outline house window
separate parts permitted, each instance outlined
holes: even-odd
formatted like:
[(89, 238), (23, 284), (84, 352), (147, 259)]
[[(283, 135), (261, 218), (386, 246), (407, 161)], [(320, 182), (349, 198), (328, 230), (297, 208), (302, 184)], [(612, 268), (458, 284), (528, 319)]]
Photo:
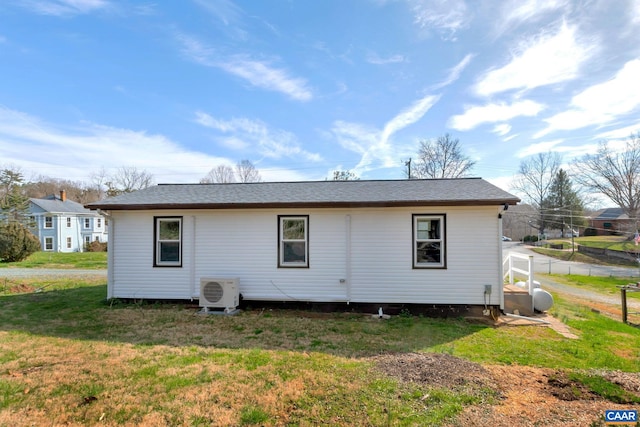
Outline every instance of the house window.
[(45, 251), (52, 251), (53, 249), (53, 237), (45, 237), (44, 240), (45, 243), (44, 248)]
[(97, 228), (101, 228), (101, 218), (97, 218), (96, 221), (96, 226)]
[(84, 237), (85, 245), (89, 245), (91, 242), (91, 236), (87, 236), (89, 235), (85, 236)]
[(86, 229), (90, 228), (90, 218), (84, 218), (84, 228)]
[(278, 216), (279, 228), (279, 267), (308, 267), (309, 263), (308, 256), (309, 252), (308, 237), (308, 226), (309, 216)]
[(45, 228), (53, 228), (53, 220), (51, 216), (45, 216), (44, 227)]
[(445, 235), (445, 223), (446, 217), (443, 213), (436, 215), (413, 215), (413, 268), (446, 268)]
[(155, 239), (154, 266), (181, 266), (181, 255), (182, 243), (181, 239), (182, 235), (181, 230), (182, 217), (155, 217)]
[(72, 239), (71, 237), (67, 237), (66, 240), (66, 245), (67, 249), (71, 249), (72, 247)]
[(66, 224), (67, 228), (71, 228), (72, 224), (71, 217), (67, 217), (66, 220)]

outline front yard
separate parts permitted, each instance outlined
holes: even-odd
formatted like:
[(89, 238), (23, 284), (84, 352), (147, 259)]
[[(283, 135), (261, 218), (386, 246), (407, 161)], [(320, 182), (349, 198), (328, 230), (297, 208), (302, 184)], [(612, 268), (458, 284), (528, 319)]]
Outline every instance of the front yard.
[(322, 313), (307, 311), (248, 309), (236, 316), (199, 315), (196, 309), (184, 305), (106, 302), (104, 278), (77, 280), (45, 279), (4, 281), (0, 302), (0, 425), (289, 425), (529, 425), (538, 418), (539, 425), (598, 425), (605, 408), (637, 408), (640, 404), (640, 330), (608, 318), (557, 296), (553, 311), (580, 338), (570, 341), (544, 326), (502, 326), (459, 319), (434, 319), (402, 315), (383, 321), (361, 313)]

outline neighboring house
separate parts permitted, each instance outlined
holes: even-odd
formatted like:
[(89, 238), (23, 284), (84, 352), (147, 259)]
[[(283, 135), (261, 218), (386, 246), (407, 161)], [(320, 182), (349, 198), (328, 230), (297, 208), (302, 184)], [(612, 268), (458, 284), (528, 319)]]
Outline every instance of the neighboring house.
[(471, 307), (503, 306), (502, 241), (501, 214), (505, 208), (518, 202), (518, 198), (479, 178), (459, 179), (373, 181), (339, 181), (221, 184), (163, 184), (89, 204), (88, 208), (101, 210), (109, 216), (108, 298), (179, 299), (199, 299), (202, 278), (237, 278), (243, 300), (397, 304), (426, 304), (441, 307), (448, 313), (463, 312)]
[(610, 235), (630, 233), (633, 234), (633, 224), (628, 215), (624, 213), (621, 208), (606, 208), (595, 212), (588, 217), (589, 228), (595, 229), (595, 235)]
[(43, 251), (64, 252), (83, 252), (86, 245), (94, 241), (107, 242), (108, 238), (108, 226), (105, 218), (101, 215), (84, 207), (79, 203), (67, 199), (64, 189), (59, 196), (53, 195), (43, 198), (31, 198), (29, 207), (30, 213), (34, 221), (33, 232), (39, 238)]

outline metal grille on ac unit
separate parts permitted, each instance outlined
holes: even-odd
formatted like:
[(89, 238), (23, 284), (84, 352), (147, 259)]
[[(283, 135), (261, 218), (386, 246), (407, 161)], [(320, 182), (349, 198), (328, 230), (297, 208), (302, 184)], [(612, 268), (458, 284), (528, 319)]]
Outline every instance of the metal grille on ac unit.
[(200, 278), (200, 291), (199, 306), (209, 308), (224, 308), (226, 312), (235, 310), (239, 303), (239, 280), (236, 278)]

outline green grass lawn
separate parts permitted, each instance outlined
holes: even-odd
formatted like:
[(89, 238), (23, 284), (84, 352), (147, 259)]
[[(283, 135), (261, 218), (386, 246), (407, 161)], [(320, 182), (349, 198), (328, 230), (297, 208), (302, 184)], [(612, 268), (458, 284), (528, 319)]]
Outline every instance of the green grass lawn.
[(0, 425), (51, 424), (91, 425), (95, 424), (216, 425), (328, 425), (384, 425), (440, 425), (468, 405), (495, 401), (497, 395), (489, 389), (469, 387), (439, 389), (416, 383), (404, 383), (377, 370), (369, 357), (381, 353), (433, 352), (444, 353), (483, 364), (522, 365), (563, 369), (595, 390), (618, 395), (617, 399), (634, 403), (633, 396), (621, 396), (615, 385), (602, 379), (597, 372), (616, 370), (632, 372), (640, 371), (640, 329), (610, 319), (556, 296), (553, 314), (567, 324), (580, 338), (570, 341), (550, 329), (537, 327), (498, 327), (462, 319), (435, 319), (402, 315), (383, 321), (358, 313), (321, 313), (286, 310), (246, 310), (235, 316), (203, 316), (185, 305), (107, 302), (104, 279), (44, 279), (9, 282), (0, 293)]
[(12, 267), (23, 268), (33, 268), (76, 269), (107, 269), (107, 252), (77, 252), (67, 253), (39, 251), (31, 255), (22, 262), (4, 263), (0, 262), (0, 268), (8, 268)]

